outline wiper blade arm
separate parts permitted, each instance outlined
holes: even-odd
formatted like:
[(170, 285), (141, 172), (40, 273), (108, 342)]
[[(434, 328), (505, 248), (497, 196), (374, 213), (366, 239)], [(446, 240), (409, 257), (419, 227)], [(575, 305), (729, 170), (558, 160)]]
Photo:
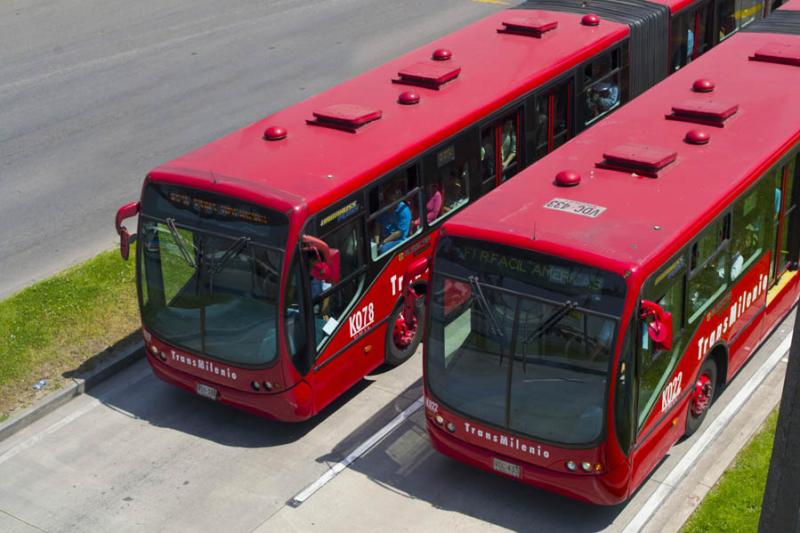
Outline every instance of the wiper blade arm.
[(219, 260), (214, 260), (209, 268), (209, 293), (213, 295), (213, 279), (215, 275), (222, 271), (222, 270), (230, 259), (241, 252), (242, 249), (249, 243), (250, 239), (247, 237), (242, 236), (237, 239), (223, 254)]
[(183, 239), (177, 230), (174, 218), (166, 218), (166, 224), (183, 258), (192, 268), (197, 269), (197, 264), (195, 259), (189, 251), (187, 246)]
[[(528, 335), (523, 344), (530, 344), (546, 333), (568, 314), (579, 305), (578, 302), (568, 300), (563, 304), (535, 329), (532, 333)], [(527, 356), (523, 358), (522, 370), (524, 374), (526, 370), (527, 360)]]
[(488, 302), (483, 292), (478, 279), (477, 276), (470, 276), (468, 279), (474, 291), (477, 295), (476, 298), (485, 314), (489, 320), (491, 329), (501, 338), (505, 337), (500, 327), (496, 318), (490, 307)]

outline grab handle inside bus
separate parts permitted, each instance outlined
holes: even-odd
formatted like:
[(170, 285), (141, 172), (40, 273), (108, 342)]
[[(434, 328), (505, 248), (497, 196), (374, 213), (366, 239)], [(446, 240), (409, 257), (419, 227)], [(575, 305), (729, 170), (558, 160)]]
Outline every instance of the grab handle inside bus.
[(122, 223), (125, 219), (129, 218), (138, 214), (140, 205), (139, 202), (131, 202), (120, 207), (117, 212), (115, 222), (116, 230), (120, 238), (120, 253), (123, 259), (127, 260), (129, 256), (130, 244), (136, 240), (136, 234), (131, 235)]
[(341, 277), (340, 254), (339, 250), (332, 248), (321, 239), (307, 235), (302, 236), (302, 250), (312, 255), (310, 259), (310, 275), (315, 279), (329, 283), (334, 284), (339, 282)]
[(668, 350), (672, 348), (672, 338), (673, 334), (672, 327), (672, 315), (664, 310), (658, 303), (647, 300), (642, 300), (640, 318), (647, 323), (648, 334), (651, 339), (658, 348)]

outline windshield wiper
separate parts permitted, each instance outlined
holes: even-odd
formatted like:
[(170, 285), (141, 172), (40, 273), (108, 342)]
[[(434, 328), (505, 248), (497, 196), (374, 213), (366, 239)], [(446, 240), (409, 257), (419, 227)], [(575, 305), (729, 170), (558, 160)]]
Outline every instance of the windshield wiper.
[(229, 260), (240, 253), (243, 248), (250, 242), (250, 238), (242, 236), (237, 239), (230, 247), (226, 249), (222, 256), (219, 260), (213, 260), (209, 268), (209, 294), (213, 294), (213, 280), (215, 275), (222, 271)]
[(189, 251), (185, 242), (177, 230), (174, 218), (166, 218), (166, 224), (182, 256), (189, 266), (197, 270), (197, 264), (195, 259)]
[[(526, 338), (523, 344), (530, 344), (546, 333), (573, 310), (579, 306), (578, 302), (568, 300), (560, 306), (529, 335)], [(523, 373), (526, 371), (527, 357), (523, 357)]]
[(468, 279), (474, 291), (477, 295), (476, 298), (485, 314), (489, 320), (491, 329), (501, 338), (505, 337), (494, 314), (491, 309), (487, 300), (483, 293), (477, 276), (470, 276)]

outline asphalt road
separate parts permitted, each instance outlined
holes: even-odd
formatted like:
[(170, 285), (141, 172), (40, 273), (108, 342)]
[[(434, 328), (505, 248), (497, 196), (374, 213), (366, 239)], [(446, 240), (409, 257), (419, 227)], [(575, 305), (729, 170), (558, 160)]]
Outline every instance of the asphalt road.
[(302, 424), (275, 423), (233, 410), (160, 382), (142, 361), (0, 443), (0, 532), (118, 531), (318, 531), (350, 533), (372, 531), (537, 531), (558, 532), (626, 530), (655, 492), (669, 488), (669, 498), (658, 503), (656, 512), (643, 531), (675, 531), (779, 399), (785, 363), (778, 364), (734, 417), (712, 441), (679, 484), (672, 473), (771, 356), (792, 327), (795, 315), (765, 344), (718, 399), (697, 435), (676, 445), (654, 473), (626, 505), (596, 508), (467, 467), (434, 452), (427, 441), (422, 411), (417, 411), (298, 507), (289, 501), (420, 397), (420, 353), (399, 368), (369, 376), (316, 419)]
[(115, 244), (113, 216), (120, 204), (136, 198), (144, 175), (150, 168), (438, 37), (503, 6), (501, 2), (458, 0), (232, 0), (222, 3), (210, 0), (68, 0), (0, 1), (0, 298)]

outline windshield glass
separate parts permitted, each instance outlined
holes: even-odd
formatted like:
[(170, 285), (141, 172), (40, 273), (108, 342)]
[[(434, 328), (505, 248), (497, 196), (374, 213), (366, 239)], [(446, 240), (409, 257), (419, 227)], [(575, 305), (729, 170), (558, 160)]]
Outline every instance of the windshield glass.
[(426, 359), (427, 385), (439, 400), (464, 415), (535, 439), (573, 445), (594, 443), (602, 436), (607, 385), (614, 341), (622, 308), (625, 286), (620, 276), (553, 257), (485, 242), (443, 237), (437, 250), (431, 308), (431, 320)]
[(288, 222), (284, 215), (230, 199), (163, 185), (150, 185), (145, 191), (140, 228), (140, 277), (143, 321), (146, 327), (164, 340), (178, 347), (235, 364), (262, 365), (273, 361), (277, 354), (276, 319), (282, 257), (280, 246), (285, 246)]

